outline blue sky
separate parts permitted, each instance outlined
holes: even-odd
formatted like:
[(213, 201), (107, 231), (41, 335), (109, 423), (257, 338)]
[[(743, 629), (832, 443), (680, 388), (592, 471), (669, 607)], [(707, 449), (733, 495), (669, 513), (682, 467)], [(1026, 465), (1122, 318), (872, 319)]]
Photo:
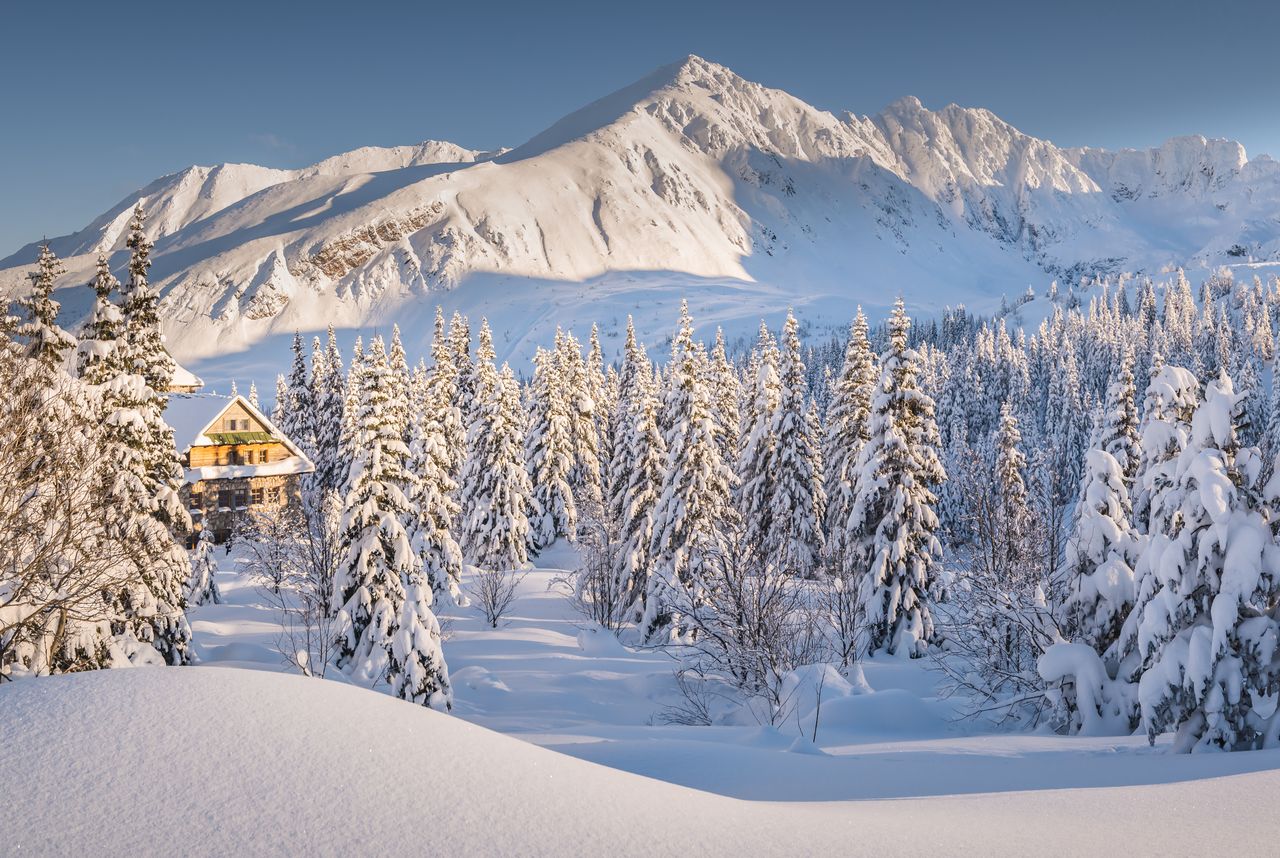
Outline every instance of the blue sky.
[(1238, 138), (1252, 153), (1280, 154), (1280, 66), (1275, 50), (1280, 4), (1263, 0), (1190, 4), (1080, 0), (1070, 4), (1015, 2), (930, 3), (698, 2), (381, 3), (259, 3), (2, 3), (0, 11), (0, 257), (31, 240), (73, 231), (142, 184), (193, 163), (248, 162), (285, 167), (302, 165), (350, 148), (444, 139), (472, 148), (515, 146), (564, 114), (691, 52), (827, 109), (871, 114), (899, 96), (914, 94), (933, 109), (950, 102), (987, 107), (1025, 131), (1063, 145), (1150, 146), (1179, 133)]

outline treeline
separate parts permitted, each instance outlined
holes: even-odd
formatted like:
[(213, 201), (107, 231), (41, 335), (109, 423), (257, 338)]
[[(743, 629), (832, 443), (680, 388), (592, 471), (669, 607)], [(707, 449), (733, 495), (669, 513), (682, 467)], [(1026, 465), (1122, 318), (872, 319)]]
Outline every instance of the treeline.
[[(1017, 316), (1038, 305), (1031, 294), (988, 320), (959, 309), (915, 327), (901, 304), (875, 329), (859, 311), (844, 341), (805, 347), (794, 315), (776, 332), (763, 325), (749, 354), (733, 360), (719, 331), (708, 348), (683, 306), (665, 360), (654, 361), (629, 324), (620, 361), (606, 361), (594, 328), (585, 347), (568, 331), (536, 351), (527, 383), (497, 359), (488, 325), (437, 313), (430, 358), (411, 368), (399, 336), (358, 341), (346, 367), (332, 330), (310, 348), (295, 336), (293, 369), (278, 382), (274, 420), (316, 461), (299, 510), (246, 528), (259, 572), (303, 601), (280, 603), (299, 631), (289, 659), (310, 674), (334, 667), (416, 702), (447, 709), (452, 697), (436, 609), (473, 600), (495, 625), (511, 599), (513, 576), (558, 539), (577, 541), (583, 556), (569, 595), (587, 615), (633, 643), (674, 648), (686, 701), (668, 717), (706, 723), (729, 697), (773, 722), (786, 716), (788, 678), (805, 665), (897, 656), (933, 658), (975, 711), (1073, 731), (1177, 731), (1177, 748), (1271, 746), (1280, 727), (1271, 705), (1280, 682), (1276, 522), (1280, 397), (1269, 391), (1280, 287), (1213, 275), (1196, 296), (1180, 271), (1168, 285), (1128, 280), (1094, 289), (1088, 305), (1050, 288), (1047, 318), (1032, 330)], [(36, 546), (11, 537), (0, 595), (0, 640), (5, 676), (105, 666), (148, 649), (170, 664), (185, 658), (184, 600), (213, 598), (206, 542), (193, 571), (172, 536), (190, 525), (175, 499), (181, 476), (162, 416), (166, 369), (138, 211), (131, 234), (130, 278), (119, 307), (105, 259), (93, 284), (98, 299), (78, 345), (56, 325), (56, 261), (46, 250), (22, 322), (6, 321), (5, 370), (25, 394), (10, 401), (16, 479), (5, 481), (7, 534), (38, 533)], [(110, 558), (110, 546), (126, 554), (100, 587), (80, 557)], [(74, 473), (95, 500), (68, 503)], [(75, 538), (27, 527), (32, 521), (57, 522)]]

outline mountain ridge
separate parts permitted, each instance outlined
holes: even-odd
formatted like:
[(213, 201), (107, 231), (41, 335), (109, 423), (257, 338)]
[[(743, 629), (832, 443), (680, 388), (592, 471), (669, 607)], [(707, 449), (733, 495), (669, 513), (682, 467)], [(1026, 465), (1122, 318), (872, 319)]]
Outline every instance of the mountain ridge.
[[(69, 268), (60, 285), (86, 282), (96, 252), (111, 252), (114, 267), (123, 265), (122, 239), (133, 200), (146, 199), (167, 335), (179, 357), (198, 358), (237, 350), (286, 331), (383, 323), (438, 303), (510, 317), (514, 339), (531, 302), (554, 301), (570, 315), (618, 313), (638, 290), (718, 287), (721, 297), (706, 300), (712, 321), (750, 318), (786, 305), (844, 312), (858, 302), (879, 306), (889, 282), (919, 309), (958, 303), (985, 305), (1049, 280), (1128, 271), (1153, 274), (1181, 265), (1207, 266), (1246, 259), (1280, 261), (1280, 164), (1264, 155), (1250, 160), (1240, 143), (1186, 135), (1151, 149), (1062, 148), (1022, 132), (987, 109), (948, 105), (935, 111), (908, 95), (873, 116), (835, 115), (691, 54), (573, 112), (512, 149), (480, 152), (441, 142), (354, 150), (293, 171), (237, 164), (190, 168), (152, 182), (80, 231), (51, 241)], [(35, 245), (0, 261), (0, 288), (16, 288)], [(730, 292), (741, 307), (724, 306)]]

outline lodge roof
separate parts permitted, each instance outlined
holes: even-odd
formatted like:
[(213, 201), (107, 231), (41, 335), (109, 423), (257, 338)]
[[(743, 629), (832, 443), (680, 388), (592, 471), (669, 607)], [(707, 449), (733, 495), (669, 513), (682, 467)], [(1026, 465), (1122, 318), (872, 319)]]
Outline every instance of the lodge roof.
[[(204, 437), (209, 439), (215, 445), (228, 445), (270, 442), (277, 439), (269, 432), (257, 431), (238, 431), (234, 432), (205, 432)], [(196, 446), (204, 446), (197, 444)]]
[[(295, 443), (276, 427), (269, 418), (242, 396), (228, 396), (212, 394), (170, 394), (164, 418), (174, 430), (175, 445), (180, 453), (187, 454), (193, 447), (276, 442), (282, 444), (291, 454), (286, 460), (254, 465), (208, 466), (187, 470), (187, 482), (195, 482), (202, 479), (221, 479), (235, 477), (314, 472), (314, 465)], [(215, 432), (211, 430), (233, 405), (238, 405), (266, 430), (260, 431)]]

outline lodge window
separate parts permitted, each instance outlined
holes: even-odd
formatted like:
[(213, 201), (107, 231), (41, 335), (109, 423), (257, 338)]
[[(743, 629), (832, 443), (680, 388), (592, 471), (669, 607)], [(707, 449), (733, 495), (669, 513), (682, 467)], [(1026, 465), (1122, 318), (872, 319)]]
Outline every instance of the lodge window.
[(236, 508), (245, 508), (248, 504), (248, 491), (244, 488), (239, 488), (235, 490), (235, 504)]
[(262, 488), (253, 488), (251, 491), (252, 503), (255, 505), (262, 505), (264, 494)]
[(218, 508), (227, 509), (231, 508), (234, 502), (234, 492), (228, 489), (218, 491)]
[(190, 492), (189, 503), (189, 508), (194, 510), (203, 508), (203, 493), (196, 491)]

